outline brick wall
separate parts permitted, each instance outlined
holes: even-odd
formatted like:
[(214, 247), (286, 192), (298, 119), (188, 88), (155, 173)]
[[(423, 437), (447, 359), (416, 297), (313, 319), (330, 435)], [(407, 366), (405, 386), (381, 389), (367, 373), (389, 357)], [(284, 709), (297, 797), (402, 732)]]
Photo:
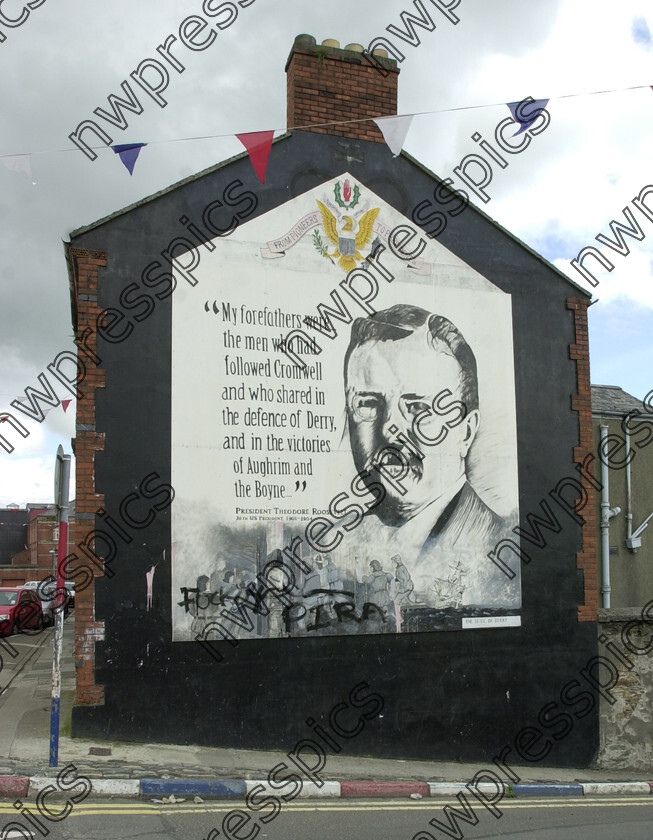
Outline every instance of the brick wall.
[(381, 71), (356, 51), (316, 45), (315, 39), (306, 34), (296, 38), (286, 66), (287, 78), (287, 124), (289, 128), (348, 120), (366, 120), (355, 123), (310, 128), (313, 132), (331, 134), (357, 139), (385, 142), (379, 128), (368, 118), (397, 115), (397, 85), (399, 72), (393, 59), (379, 58), (375, 59), (385, 68)]
[[(104, 435), (95, 430), (95, 390), (105, 385), (105, 372), (93, 360), (92, 356), (97, 350), (96, 318), (100, 311), (98, 304), (98, 273), (100, 268), (106, 266), (106, 255), (103, 251), (69, 248), (69, 258), (71, 263), (74, 329), (78, 345), (78, 358), (84, 363), (86, 374), (80, 388), (81, 393), (77, 401), (76, 434), (73, 445), (76, 461), (76, 493), (75, 521), (70, 530), (71, 551), (85, 539), (95, 526), (95, 512), (103, 506), (104, 497), (95, 492), (95, 452), (104, 448)], [(75, 594), (75, 657), (77, 681), (75, 702), (94, 704), (103, 702), (103, 687), (95, 685), (95, 642), (103, 640), (104, 624), (95, 620), (94, 578), (104, 573), (94, 564), (88, 564), (93, 570), (94, 577), (91, 585)], [(88, 349), (82, 351), (80, 344)]]
[[(577, 394), (572, 396), (571, 409), (578, 412), (579, 426), (579, 445), (574, 448), (573, 456), (576, 463), (581, 464), (589, 454), (593, 454), (592, 414), (587, 310), (590, 302), (589, 298), (568, 298), (566, 304), (568, 309), (573, 310), (575, 326), (575, 342), (570, 345), (569, 352), (570, 358), (576, 361), (577, 373)], [(582, 531), (583, 538), (582, 549), (577, 555), (577, 567), (584, 572), (584, 604), (578, 607), (578, 621), (596, 621), (598, 617), (597, 544), (596, 508), (593, 502), (596, 491), (587, 478), (583, 476), (581, 482), (591, 501), (584, 508), (582, 513), (584, 520)]]

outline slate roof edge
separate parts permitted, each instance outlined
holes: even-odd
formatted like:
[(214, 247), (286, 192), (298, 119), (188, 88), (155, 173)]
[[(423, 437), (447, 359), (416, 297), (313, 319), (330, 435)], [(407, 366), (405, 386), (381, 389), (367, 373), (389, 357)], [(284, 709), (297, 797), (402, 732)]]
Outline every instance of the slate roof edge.
[[(243, 159), (249, 154), (246, 150), (236, 155), (194, 174), (85, 226), (75, 229), (69, 233), (70, 240), (96, 229), (105, 224), (180, 188), (194, 182), (207, 175), (220, 170), (234, 162)], [(494, 219), (470, 201), (470, 205), (478, 214), (504, 234), (518, 244), (562, 279), (576, 291), (591, 299), (592, 293), (573, 281), (555, 266)], [(430, 177), (442, 183), (442, 179), (427, 167), (403, 149), (400, 156)], [(293, 131), (288, 131), (273, 140), (273, 145), (292, 136)]]
[[(592, 292), (587, 290), (567, 276), (559, 269), (544, 257), (529, 246), (513, 233), (502, 226), (499, 222), (492, 218), (474, 203), (470, 201), (469, 206), (486, 220), (507, 236), (514, 241), (570, 285), (577, 291), (590, 298), (592, 297)], [(403, 149), (399, 155), (406, 159), (429, 176), (442, 183), (442, 179), (423, 164)]]
[[(96, 229), (105, 224), (178, 189), (202, 178), (248, 156), (248, 151), (240, 153), (189, 176), (139, 200), (96, 221), (71, 231), (69, 235), (70, 240), (81, 235)], [(291, 136), (293, 132), (288, 131), (273, 140), (273, 145)]]

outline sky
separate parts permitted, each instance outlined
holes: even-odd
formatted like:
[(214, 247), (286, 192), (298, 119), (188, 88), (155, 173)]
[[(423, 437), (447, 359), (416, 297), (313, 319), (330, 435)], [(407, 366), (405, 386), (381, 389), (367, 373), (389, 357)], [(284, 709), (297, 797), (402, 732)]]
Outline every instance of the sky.
[[(651, 133), (653, 121), (653, 13), (648, 0), (502, 0), (459, 0), (455, 25), (427, 1), (436, 29), (418, 29), (420, 44), (413, 47), (388, 34), (385, 27), (400, 24), (400, 14), (420, 6), (407, 0), (332, 0), (325, 5), (298, 0), (245, 0), (236, 20), (204, 51), (192, 51), (178, 44), (183, 74), (171, 69), (165, 108), (143, 94), (141, 114), (126, 112), (128, 127), (110, 129), (115, 143), (147, 142), (131, 177), (111, 149), (101, 147), (92, 163), (67, 137), (81, 121), (92, 118), (144, 59), (150, 58), (187, 16), (218, 8), (219, 0), (31, 0), (0, 1), (0, 163), (12, 162), (7, 156), (30, 155), (31, 176), (0, 165), (0, 413), (37, 380), (60, 351), (74, 349), (67, 270), (63, 245), (71, 232), (244, 150), (234, 134), (274, 128), (279, 136), (285, 130), (286, 84), (284, 66), (296, 34), (365, 45), (385, 34), (405, 53), (400, 65), (398, 114), (416, 114), (403, 148), (442, 178), (450, 176), (463, 157), (475, 151), (473, 132), (492, 138), (496, 124), (509, 113), (505, 104), (529, 97), (549, 100), (550, 126), (503, 170), (496, 169), (483, 210), (595, 296), (590, 315), (591, 382), (617, 385), (641, 399), (653, 388), (653, 222), (634, 209), (641, 238), (625, 237), (630, 252), (624, 256), (603, 246), (615, 269), (596, 271), (598, 285), (592, 289), (569, 263), (601, 233), (611, 237), (610, 221), (628, 223), (623, 211), (653, 178)], [(29, 436), (10, 435), (15, 451), (0, 450), (0, 504), (52, 501), (54, 460), (59, 443), (70, 453), (75, 420), (74, 401), (66, 412), (54, 407), (41, 424), (24, 418)], [(61, 400), (71, 396), (61, 385), (54, 389)]]

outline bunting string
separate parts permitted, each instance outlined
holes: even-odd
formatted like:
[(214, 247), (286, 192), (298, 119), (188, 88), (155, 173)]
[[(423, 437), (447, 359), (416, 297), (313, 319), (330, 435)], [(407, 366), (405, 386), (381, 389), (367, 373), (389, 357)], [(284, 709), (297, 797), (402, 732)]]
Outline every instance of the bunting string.
[[(384, 115), (388, 117), (412, 117), (455, 112), (502, 106), (508, 104), (504, 101), (474, 105), (462, 106), (418, 112), (401, 115)], [(643, 84), (627, 87), (558, 95), (549, 97), (549, 101), (580, 97), (619, 93), (644, 89), (653, 89), (653, 84)], [(280, 132), (346, 125), (371, 121), (384, 118), (380, 117), (333, 121), (270, 129), (265, 131)], [(124, 144), (133, 146), (140, 145), (150, 145), (179, 142), (188, 142), (202, 140), (220, 139), (228, 137), (238, 137), (240, 133), (228, 132), (229, 133), (172, 138), (164, 140), (150, 140), (141, 144)], [(63, 149), (50, 149), (10, 154), (0, 154), (0, 160), (7, 158), (15, 158), (21, 155), (34, 155), (49, 154), (79, 151), (75, 146)], [(97, 150), (108, 148), (104, 145), (88, 147)], [(251, 132), (252, 135), (261, 132)]]

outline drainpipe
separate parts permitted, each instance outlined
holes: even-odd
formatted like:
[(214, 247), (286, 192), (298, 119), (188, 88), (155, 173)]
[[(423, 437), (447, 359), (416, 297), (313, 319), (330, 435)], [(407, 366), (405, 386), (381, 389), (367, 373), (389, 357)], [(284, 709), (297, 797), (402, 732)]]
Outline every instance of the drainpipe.
[(630, 444), (630, 435), (628, 423), (626, 421), (625, 428), (625, 441), (627, 458), (626, 463), (626, 476), (627, 498), (627, 505), (626, 522), (627, 534), (626, 539), (630, 540), (632, 536), (632, 522), (633, 518), (632, 511), (631, 471)]
[(602, 606), (606, 609), (610, 609), (610, 570), (609, 547), (609, 527), (610, 519), (622, 511), (619, 507), (610, 508), (609, 499), (609, 488), (608, 465), (605, 453), (605, 444), (608, 434), (608, 425), (601, 424), (600, 429), (601, 444), (600, 448), (601, 456), (601, 480), (602, 484), (601, 499), (601, 547), (602, 569), (602, 585), (601, 589), (603, 600)]

